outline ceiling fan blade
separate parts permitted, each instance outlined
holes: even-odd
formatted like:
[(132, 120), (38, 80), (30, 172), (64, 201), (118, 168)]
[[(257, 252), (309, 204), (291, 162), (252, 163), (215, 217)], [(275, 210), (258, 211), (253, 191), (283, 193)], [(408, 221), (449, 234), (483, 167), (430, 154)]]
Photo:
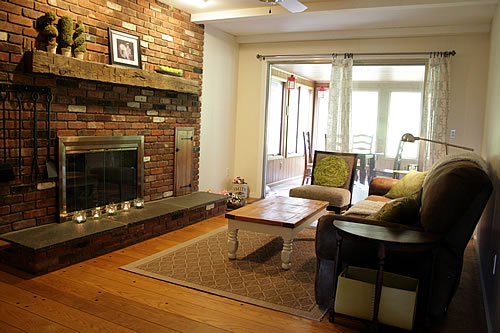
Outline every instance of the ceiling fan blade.
[(284, 0), (281, 2), (279, 2), (279, 6), (280, 5), (289, 11), (293, 13), (303, 12), (303, 11), (307, 9), (307, 6), (306, 6), (299, 1), (297, 0)]

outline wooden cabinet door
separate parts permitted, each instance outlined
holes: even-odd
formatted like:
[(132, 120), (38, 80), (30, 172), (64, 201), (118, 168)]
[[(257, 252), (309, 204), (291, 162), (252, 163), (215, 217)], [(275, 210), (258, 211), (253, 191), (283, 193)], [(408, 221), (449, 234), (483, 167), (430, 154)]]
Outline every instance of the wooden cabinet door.
[(175, 130), (175, 152), (174, 183), (174, 195), (177, 196), (188, 194), (192, 192), (193, 157), (194, 131), (194, 127), (177, 127)]

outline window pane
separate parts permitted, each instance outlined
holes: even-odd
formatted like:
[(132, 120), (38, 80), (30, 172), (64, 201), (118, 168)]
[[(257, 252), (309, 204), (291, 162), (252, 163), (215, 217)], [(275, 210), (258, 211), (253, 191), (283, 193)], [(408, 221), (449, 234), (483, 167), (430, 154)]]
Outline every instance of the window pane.
[(283, 91), (283, 87), (284, 83), (279, 81), (271, 81), (271, 89), (269, 99), (268, 120), (268, 124), (267, 153), (271, 155), (280, 155), (281, 139), (282, 123)]
[(289, 101), (288, 124), (287, 149), (287, 153), (292, 153), (292, 154), (297, 152), (297, 148), (298, 120), (299, 98), (299, 88), (289, 90), (290, 97)]
[(390, 66), (386, 65), (374, 66), (367, 66), (360, 65), (356, 66), (353, 66), (353, 81), (383, 81), (388, 82), (392, 81), (405, 82), (422, 82), (424, 79), (425, 71), (422, 65), (406, 65)]
[(317, 100), (318, 106), (318, 114), (316, 124), (317, 122), (317, 128), (315, 144), (315, 150), (325, 150), (325, 138), (327, 131), (328, 109), (329, 95), (329, 91), (328, 89), (322, 94), (323, 98), (319, 96)]
[[(377, 168), (391, 168), (402, 134), (409, 132), (415, 135), (420, 135), (421, 109), (421, 98), (423, 94), (423, 83), (425, 75), (425, 65), (358, 65), (353, 67), (353, 86), (356, 92), (361, 91), (366, 93), (378, 91), (378, 100), (367, 101), (371, 98), (367, 95), (356, 98), (353, 92), (353, 135), (357, 132), (369, 132), (374, 130), (371, 124), (375, 124), (376, 139), (373, 143), (373, 151), (383, 152), (385, 156), (377, 156)], [(418, 158), (417, 145), (410, 146), (405, 144), (403, 158), (415, 160)], [(369, 118), (368, 109), (372, 103), (377, 104), (376, 118)], [(364, 114), (357, 108), (363, 108)], [(359, 103), (366, 104), (359, 107)]]
[(303, 154), (304, 152), (304, 145), (302, 133), (304, 132), (311, 131), (312, 119), (312, 89), (308, 87), (302, 86), (300, 89), (300, 101), (299, 116), (298, 149), (298, 153)]
[[(352, 98), (352, 116), (353, 152), (366, 152), (367, 145), (356, 145), (356, 135), (366, 135), (372, 138), (372, 145), (369, 150), (373, 153), (377, 127), (378, 99), (379, 91), (353, 91)], [(362, 138), (364, 142), (369, 141), (368, 138)]]
[[(410, 133), (417, 136), (420, 132), (421, 110), (421, 104), (422, 94), (419, 92), (392, 92), (390, 98), (388, 125), (386, 147), (386, 156), (395, 157), (399, 142), (403, 134)], [(402, 158), (409, 159), (417, 159), (418, 145), (406, 143), (403, 150)]]

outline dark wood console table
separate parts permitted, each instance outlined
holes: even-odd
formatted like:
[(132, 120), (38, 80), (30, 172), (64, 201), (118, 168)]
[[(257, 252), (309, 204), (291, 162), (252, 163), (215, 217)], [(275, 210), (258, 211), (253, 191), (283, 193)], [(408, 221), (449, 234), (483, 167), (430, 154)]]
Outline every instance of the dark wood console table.
[[(377, 331), (379, 306), (382, 288), (384, 263), (386, 254), (386, 250), (411, 252), (432, 250), (439, 239), (439, 235), (401, 228), (381, 226), (338, 220), (333, 223), (336, 229), (336, 254), (334, 270), (334, 278), (333, 295), (330, 308), (330, 322), (334, 322), (335, 308), (335, 301), (338, 278), (338, 274), (341, 267), (341, 250), (343, 238), (355, 241), (376, 243), (378, 247), (378, 267), (375, 291), (375, 300), (372, 320), (375, 331)], [(431, 293), (432, 284), (427, 292)]]

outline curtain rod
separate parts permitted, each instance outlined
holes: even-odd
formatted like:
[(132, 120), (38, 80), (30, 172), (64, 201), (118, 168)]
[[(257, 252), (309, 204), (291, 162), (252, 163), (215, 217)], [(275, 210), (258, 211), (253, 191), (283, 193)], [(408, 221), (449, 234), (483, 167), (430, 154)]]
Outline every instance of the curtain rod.
[(300, 58), (335, 58), (344, 55), (344, 57), (363, 56), (401, 56), (424, 55), (428, 55), (429, 57), (436, 56), (442, 56), (447, 57), (456, 55), (455, 49), (450, 51), (445, 51), (413, 52), (406, 52), (384, 53), (342, 53), (320, 54), (313, 54), (291, 55), (264, 55), (258, 54), (256, 55), (257, 59), (261, 60), (265, 60), (270, 58), (274, 59), (289, 58), (287, 59)]

